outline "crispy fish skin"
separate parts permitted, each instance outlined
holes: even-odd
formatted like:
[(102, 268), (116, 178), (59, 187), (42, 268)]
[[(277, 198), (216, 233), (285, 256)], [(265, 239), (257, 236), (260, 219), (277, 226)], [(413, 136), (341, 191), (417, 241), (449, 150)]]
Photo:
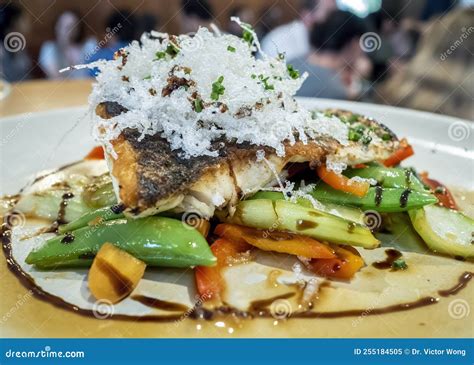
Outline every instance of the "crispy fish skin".
[[(286, 145), (284, 157), (277, 156), (272, 148), (257, 146), (246, 143), (238, 144), (217, 140), (214, 147), (219, 151), (218, 157), (204, 156), (184, 158), (179, 150), (171, 150), (168, 142), (158, 134), (153, 136), (147, 135), (140, 139), (140, 132), (126, 128), (112, 144), (117, 157), (106, 155), (118, 198), (126, 207), (125, 213), (130, 216), (138, 217), (150, 215), (169, 210), (179, 213), (184, 212), (195, 212), (206, 218), (212, 217), (216, 209), (227, 208), (232, 215), (235, 204), (244, 196), (254, 193), (275, 179), (288, 163), (297, 162), (309, 162), (313, 164), (323, 163), (327, 155), (343, 156), (342, 161), (349, 164), (369, 161), (390, 154), (390, 148), (361, 148), (360, 144), (352, 143), (348, 146), (342, 146), (332, 138), (323, 138), (304, 144), (300, 142)], [(127, 111), (116, 103), (100, 103), (95, 112), (105, 120)], [(258, 150), (265, 150), (265, 159), (257, 159)]]

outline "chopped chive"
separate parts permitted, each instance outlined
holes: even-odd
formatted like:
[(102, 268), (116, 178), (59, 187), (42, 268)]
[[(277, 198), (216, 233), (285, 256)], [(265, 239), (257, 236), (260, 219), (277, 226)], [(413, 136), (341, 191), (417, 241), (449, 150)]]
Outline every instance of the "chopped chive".
[(382, 138), (383, 141), (388, 141), (392, 139), (391, 135), (388, 133), (384, 133), (381, 138)]
[(396, 259), (392, 264), (392, 269), (397, 270), (405, 270), (409, 267), (408, 266), (405, 261), (406, 260), (400, 259)]
[(355, 142), (359, 141), (362, 136), (361, 133), (358, 132), (354, 129), (350, 128), (348, 134), (348, 139), (349, 141), (353, 141)]
[(269, 77), (263, 78), (265, 77), (261, 74), (260, 73), (259, 78), (262, 82), (265, 90), (274, 90), (274, 85), (268, 83), (268, 81)]
[(300, 74), (298, 70), (294, 69), (293, 65), (289, 64), (287, 66), (287, 70), (289, 75), (292, 79), (296, 79), (300, 77)]
[(194, 108), (196, 112), (200, 113), (203, 109), (203, 103), (201, 99), (199, 98), (198, 98), (194, 100)]
[(368, 136), (369, 135), (364, 135), (361, 140), (364, 145), (366, 145), (370, 144), (371, 140), (372, 142), (372, 137)]
[(247, 42), (250, 46), (253, 44), (254, 38), (252, 29), (251, 25), (246, 23), (242, 23), (242, 25), (249, 29), (245, 29), (244, 27), (242, 35), (243, 40)]
[(156, 52), (156, 59), (154, 60), (159, 60), (164, 58), (166, 57), (166, 53), (162, 51), (158, 51), (160, 52)]
[(228, 51), (231, 52), (235, 52), (236, 50), (236, 48), (232, 46), (229, 45), (227, 48)]
[(219, 98), (219, 96), (224, 94), (225, 87), (222, 84), (224, 77), (222, 76), (220, 76), (212, 85), (211, 99), (216, 100), (216, 102)]

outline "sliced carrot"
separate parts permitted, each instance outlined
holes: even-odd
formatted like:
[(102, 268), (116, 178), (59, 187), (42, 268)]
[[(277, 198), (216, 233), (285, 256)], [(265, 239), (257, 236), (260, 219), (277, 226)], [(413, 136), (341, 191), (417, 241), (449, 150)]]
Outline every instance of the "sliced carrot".
[(350, 179), (343, 175), (327, 169), (326, 165), (322, 164), (317, 168), (317, 172), (319, 176), (323, 181), (334, 189), (343, 191), (360, 197), (364, 197), (367, 193), (370, 186), (369, 182), (365, 181), (355, 181)]
[(222, 276), (222, 269), (229, 265), (229, 260), (238, 256), (238, 254), (248, 251), (251, 247), (244, 243), (235, 242), (222, 238), (220, 238), (213, 243), (210, 248), (217, 259), (217, 265), (211, 267), (197, 266), (195, 269), (195, 278), (198, 292), (202, 299), (206, 301), (212, 299), (220, 301), (225, 288), (225, 282)]
[(309, 237), (295, 234), (289, 232), (262, 230), (230, 224), (221, 224), (216, 227), (214, 232), (221, 237), (237, 242), (245, 242), (262, 250), (267, 251), (271, 251), (290, 254), (310, 258), (336, 258), (334, 252), (329, 246)]
[(427, 172), (419, 174), (424, 184), (428, 186), (432, 191), (438, 200), (438, 205), (445, 207), (450, 209), (459, 210), (457, 205), (453, 196), (447, 187), (438, 181), (428, 177), (428, 173)]
[(402, 139), (400, 142), (400, 148), (393, 153), (390, 157), (383, 161), (383, 164), (387, 167), (391, 167), (400, 164), (400, 162), (413, 155), (414, 153), (412, 146), (408, 143), (406, 139)]
[(343, 279), (349, 279), (364, 266), (364, 262), (357, 251), (353, 247), (346, 246), (346, 248), (339, 247), (335, 247), (336, 258), (330, 259), (314, 259), (310, 261), (309, 266), (313, 272), (321, 276), (325, 277)]
[(103, 148), (100, 146), (96, 146), (91, 150), (85, 158), (85, 160), (97, 160), (104, 159), (105, 157)]

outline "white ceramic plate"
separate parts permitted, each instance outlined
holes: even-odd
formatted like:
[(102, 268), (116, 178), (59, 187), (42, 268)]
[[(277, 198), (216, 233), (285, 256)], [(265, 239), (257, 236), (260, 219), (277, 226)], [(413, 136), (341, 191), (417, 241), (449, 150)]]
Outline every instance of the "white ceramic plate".
[[(95, 144), (90, 135), (90, 124), (86, 107), (82, 107), (32, 114), (26, 114), (0, 119), (0, 159), (1, 163), (0, 180), (0, 194), (14, 194), (40, 171), (54, 168), (81, 159)], [(451, 186), (457, 186), (470, 190), (474, 190), (474, 130), (469, 122), (454, 118), (384, 106), (330, 100), (308, 99), (300, 99), (306, 107), (315, 109), (334, 108), (345, 109), (370, 116), (389, 127), (400, 137), (407, 137), (417, 153), (409, 160), (409, 164), (421, 170), (428, 170), (431, 176), (438, 179)], [(302, 333), (298, 328), (291, 330), (293, 322), (282, 332), (263, 332), (262, 336), (279, 335), (288, 336), (292, 334), (314, 336), (322, 334), (313, 330)], [(379, 336), (377, 325), (367, 329), (369, 336)], [(452, 334), (464, 327), (459, 322)], [(185, 331), (185, 335), (194, 335)], [(398, 331), (398, 336), (405, 335)], [(417, 277), (425, 277), (424, 274)], [(347, 321), (338, 323), (350, 323)]]

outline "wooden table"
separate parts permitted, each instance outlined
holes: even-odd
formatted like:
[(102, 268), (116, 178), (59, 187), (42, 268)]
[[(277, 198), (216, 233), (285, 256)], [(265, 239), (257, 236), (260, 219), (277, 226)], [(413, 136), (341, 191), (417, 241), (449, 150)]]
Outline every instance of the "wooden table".
[(19, 83), (15, 83), (11, 85), (11, 93), (4, 99), (0, 101), (0, 117), (21, 113), (34, 112), (56, 109), (75, 106), (86, 105), (88, 96), (91, 90), (92, 80), (88, 79), (85, 80), (60, 80), (56, 81), (40, 80), (30, 81)]

